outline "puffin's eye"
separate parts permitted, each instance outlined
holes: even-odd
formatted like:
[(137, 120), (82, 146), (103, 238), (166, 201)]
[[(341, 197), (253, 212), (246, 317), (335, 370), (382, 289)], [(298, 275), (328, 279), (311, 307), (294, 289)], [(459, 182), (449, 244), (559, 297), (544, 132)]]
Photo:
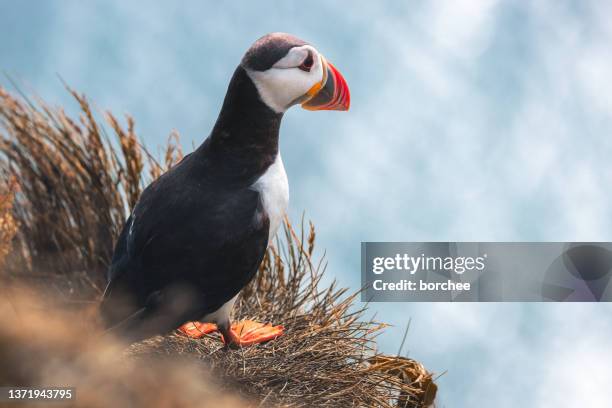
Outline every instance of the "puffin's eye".
[(314, 60), (311, 52), (309, 51), (307, 56), (298, 68), (306, 72), (310, 72), (311, 69), (314, 63)]

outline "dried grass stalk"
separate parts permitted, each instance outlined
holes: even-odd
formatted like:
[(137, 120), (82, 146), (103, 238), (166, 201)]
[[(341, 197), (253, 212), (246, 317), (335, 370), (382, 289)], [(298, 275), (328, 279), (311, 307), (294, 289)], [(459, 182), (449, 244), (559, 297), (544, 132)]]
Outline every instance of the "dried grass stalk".
[(15, 193), (17, 189), (17, 185), (14, 178), (10, 178), (8, 181), (2, 180), (0, 183), (0, 268), (2, 268), (5, 259), (12, 247), (12, 241), (17, 231), (18, 226), (13, 216), (13, 204)]

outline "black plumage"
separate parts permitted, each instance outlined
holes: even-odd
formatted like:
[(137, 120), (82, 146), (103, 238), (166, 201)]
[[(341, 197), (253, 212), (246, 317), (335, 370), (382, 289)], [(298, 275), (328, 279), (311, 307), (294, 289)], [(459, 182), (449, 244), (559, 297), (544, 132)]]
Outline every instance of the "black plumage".
[(277, 33), (273, 35), (273, 42), (270, 36), (265, 36), (256, 41), (243, 57), (241, 66), (258, 71), (264, 71), (269, 69), (279, 60), (287, 54), (291, 48), (307, 44), (306, 42), (289, 34), (281, 33)]

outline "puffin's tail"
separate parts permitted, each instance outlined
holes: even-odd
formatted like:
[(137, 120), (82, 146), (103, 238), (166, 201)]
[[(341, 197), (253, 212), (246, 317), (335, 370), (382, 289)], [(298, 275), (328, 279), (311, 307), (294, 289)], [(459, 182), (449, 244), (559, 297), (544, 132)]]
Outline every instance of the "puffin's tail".
[(101, 302), (99, 306), (99, 311), (103, 326), (107, 329), (116, 325), (131, 316), (138, 311), (143, 308), (142, 303), (139, 307), (138, 301), (129, 295), (130, 291), (118, 278), (110, 281), (107, 285), (103, 294)]
[(107, 329), (106, 333), (114, 336), (129, 344), (143, 340), (159, 334), (164, 334), (178, 328), (185, 322), (202, 318), (203, 303), (201, 297), (193, 296), (192, 292), (173, 288), (155, 292), (148, 297), (144, 306), (137, 308), (131, 307), (122, 300), (112, 295), (112, 291), (104, 298), (100, 306), (100, 313)]

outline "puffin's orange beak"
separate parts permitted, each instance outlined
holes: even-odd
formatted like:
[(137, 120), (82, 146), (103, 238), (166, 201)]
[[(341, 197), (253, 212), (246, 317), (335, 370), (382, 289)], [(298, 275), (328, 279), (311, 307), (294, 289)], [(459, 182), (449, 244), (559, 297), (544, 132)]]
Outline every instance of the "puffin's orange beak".
[(344, 78), (338, 70), (330, 63), (321, 57), (324, 73), (321, 82), (316, 84), (308, 91), (307, 95), (308, 99), (301, 104), (303, 108), (309, 110), (334, 110), (345, 111), (349, 109), (350, 105), (350, 94), (348, 86)]

